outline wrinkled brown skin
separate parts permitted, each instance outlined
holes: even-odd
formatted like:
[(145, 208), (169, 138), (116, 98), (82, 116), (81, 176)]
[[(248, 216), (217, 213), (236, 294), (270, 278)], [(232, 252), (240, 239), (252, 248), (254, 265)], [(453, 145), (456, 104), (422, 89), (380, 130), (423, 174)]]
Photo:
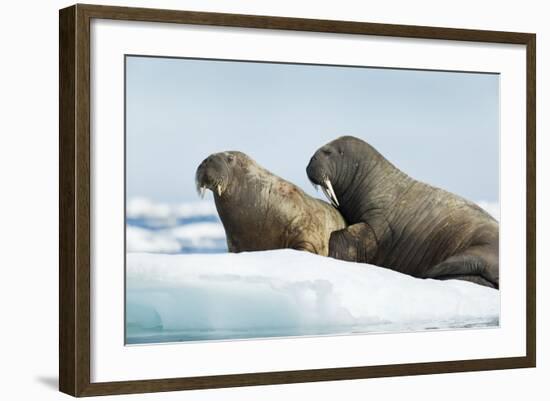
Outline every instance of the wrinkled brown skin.
[[(242, 152), (231, 151), (212, 154), (199, 165), (196, 174), (196, 182), (198, 191), (202, 187), (212, 190), (217, 210), (225, 230), (229, 252), (257, 251), (289, 248), (307, 251), (328, 257), (328, 244), (331, 232), (345, 227), (344, 219), (334, 207), (324, 201), (310, 197), (295, 185), (273, 174), (259, 165), (252, 159)], [(217, 194), (219, 185), (221, 195)]]
[(347, 228), (336, 231), (330, 236), (329, 256), (340, 259), (377, 265), (421, 278), (450, 279), (462, 279), (493, 288), (499, 288), (499, 223), (477, 205), (456, 195), (413, 179), (394, 166), (369, 144), (355, 137), (346, 136), (337, 139), (320, 148), (313, 156), (307, 168), (308, 177), (315, 184), (322, 185), (325, 177), (329, 178), (340, 206), (339, 210), (349, 224)]

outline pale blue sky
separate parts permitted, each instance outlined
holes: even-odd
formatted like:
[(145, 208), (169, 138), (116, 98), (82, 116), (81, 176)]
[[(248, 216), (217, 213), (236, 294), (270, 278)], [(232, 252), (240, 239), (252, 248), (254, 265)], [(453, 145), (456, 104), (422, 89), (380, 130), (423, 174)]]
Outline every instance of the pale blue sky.
[(423, 71), (284, 64), (157, 58), (129, 56), (126, 60), (126, 122), (126, 182), (128, 199), (137, 196), (173, 203), (198, 200), (194, 183), (194, 173), (199, 163), (211, 153), (227, 150), (242, 150), (272, 172), (298, 185), (308, 192), (319, 197), (307, 180), (305, 168), (313, 152), (323, 144), (341, 135), (354, 135), (369, 142), (398, 167), (413, 177), (456, 193), (475, 201), (499, 201), (499, 76), (492, 74)]

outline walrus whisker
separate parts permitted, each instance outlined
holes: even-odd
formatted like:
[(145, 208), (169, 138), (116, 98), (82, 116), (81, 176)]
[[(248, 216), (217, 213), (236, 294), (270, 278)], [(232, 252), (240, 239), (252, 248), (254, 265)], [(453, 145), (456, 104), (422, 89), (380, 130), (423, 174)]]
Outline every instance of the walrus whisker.
[(315, 190), (318, 191), (318, 186), (308, 175), (308, 179), (309, 181), (312, 185)]
[(200, 182), (198, 178), (198, 176), (195, 181), (196, 189), (198, 195), (203, 199), (204, 193), (203, 189), (204, 187)]

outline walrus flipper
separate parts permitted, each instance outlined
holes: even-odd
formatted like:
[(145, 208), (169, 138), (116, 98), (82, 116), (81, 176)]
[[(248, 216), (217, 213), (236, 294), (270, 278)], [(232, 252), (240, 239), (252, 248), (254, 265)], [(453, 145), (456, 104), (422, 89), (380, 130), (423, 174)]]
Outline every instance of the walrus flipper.
[(438, 277), (438, 279), (443, 280), (448, 280), (455, 279), (460, 280), (467, 281), (484, 286), (491, 288), (495, 288), (498, 289), (498, 287), (495, 287), (495, 284), (485, 279), (481, 276), (477, 275), (473, 275), (469, 276), (465, 275), (463, 276), (446, 276)]
[(486, 260), (479, 256), (470, 254), (466, 252), (465, 253), (454, 255), (442, 262), (428, 269), (423, 276), (425, 278), (430, 278), (443, 280), (454, 279), (464, 280), (498, 289), (499, 287), (499, 279), (495, 275), (491, 274), (491, 267)]
[(345, 228), (331, 233), (329, 243), (329, 255), (330, 257), (342, 260), (363, 263), (368, 263), (373, 258), (377, 251), (378, 247), (377, 239), (369, 225), (365, 223), (358, 223)]

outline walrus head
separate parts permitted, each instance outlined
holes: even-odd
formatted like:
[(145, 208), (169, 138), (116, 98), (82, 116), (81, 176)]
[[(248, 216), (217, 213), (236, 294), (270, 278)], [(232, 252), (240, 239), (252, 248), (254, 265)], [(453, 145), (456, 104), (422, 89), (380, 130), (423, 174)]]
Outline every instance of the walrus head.
[(210, 190), (216, 195), (220, 197), (231, 189), (231, 183), (233, 179), (234, 170), (243, 159), (249, 158), (241, 152), (233, 151), (227, 151), (213, 154), (204, 159), (198, 167), (196, 172), (195, 179), (197, 191), (201, 197), (204, 197), (206, 189)]
[(368, 144), (360, 139), (350, 136), (343, 136), (326, 144), (317, 150), (311, 158), (306, 170), (308, 177), (315, 187), (320, 186), (327, 197), (335, 207), (339, 208), (340, 204), (338, 195), (345, 191), (361, 163), (364, 162), (365, 148), (373, 149)]

